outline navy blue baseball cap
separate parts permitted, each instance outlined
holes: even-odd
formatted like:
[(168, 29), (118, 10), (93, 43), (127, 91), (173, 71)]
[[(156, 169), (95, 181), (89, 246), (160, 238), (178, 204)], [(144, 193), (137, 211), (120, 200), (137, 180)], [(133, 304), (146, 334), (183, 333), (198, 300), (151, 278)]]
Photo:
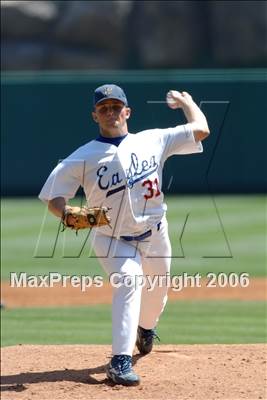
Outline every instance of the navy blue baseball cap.
[(125, 106), (128, 106), (128, 104), (126, 96), (123, 90), (123, 89), (116, 85), (112, 84), (106, 84), (102, 86), (101, 86), (96, 89), (95, 88), (94, 97), (94, 107), (97, 103), (98, 104), (107, 99), (116, 99), (124, 103)]

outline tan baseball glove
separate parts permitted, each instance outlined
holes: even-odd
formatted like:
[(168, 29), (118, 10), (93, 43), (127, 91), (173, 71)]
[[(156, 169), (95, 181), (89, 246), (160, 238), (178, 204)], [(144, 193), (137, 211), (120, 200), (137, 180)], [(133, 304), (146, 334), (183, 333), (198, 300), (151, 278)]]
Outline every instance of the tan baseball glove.
[(62, 218), (62, 222), (64, 226), (63, 231), (67, 227), (77, 231), (81, 229), (100, 227), (100, 226), (109, 225), (111, 220), (108, 214), (109, 208), (105, 207), (89, 207), (85, 206), (81, 207), (76, 207), (66, 206), (63, 213)]

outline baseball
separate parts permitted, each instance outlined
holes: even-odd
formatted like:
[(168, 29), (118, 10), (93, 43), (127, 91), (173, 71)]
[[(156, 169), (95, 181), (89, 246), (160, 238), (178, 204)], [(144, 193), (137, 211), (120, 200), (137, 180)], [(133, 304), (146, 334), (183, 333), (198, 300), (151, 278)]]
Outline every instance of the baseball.
[(177, 108), (177, 102), (173, 95), (176, 93), (174, 92), (178, 93), (180, 92), (173, 91), (169, 91), (166, 96), (166, 101), (169, 107), (173, 109)]

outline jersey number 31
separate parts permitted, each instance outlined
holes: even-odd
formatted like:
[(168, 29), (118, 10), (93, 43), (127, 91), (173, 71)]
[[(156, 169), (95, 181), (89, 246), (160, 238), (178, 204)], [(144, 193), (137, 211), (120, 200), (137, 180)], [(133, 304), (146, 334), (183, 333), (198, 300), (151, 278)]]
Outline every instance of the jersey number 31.
[(145, 180), (142, 184), (143, 187), (147, 187), (148, 192), (144, 196), (145, 199), (147, 200), (153, 198), (154, 196), (156, 197), (160, 195), (161, 193), (159, 189), (159, 183), (157, 178), (155, 178), (154, 181), (149, 180)]

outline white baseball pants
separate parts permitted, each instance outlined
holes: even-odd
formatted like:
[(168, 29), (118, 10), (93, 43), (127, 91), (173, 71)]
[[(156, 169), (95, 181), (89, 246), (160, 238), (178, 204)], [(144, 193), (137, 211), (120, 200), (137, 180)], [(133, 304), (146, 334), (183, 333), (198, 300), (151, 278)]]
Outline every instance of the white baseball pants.
[[(95, 253), (108, 276), (113, 288), (112, 311), (112, 351), (113, 355), (119, 355), (121, 354), (132, 355), (135, 344), (138, 325), (146, 329), (151, 329), (155, 328), (159, 319), (160, 315), (164, 309), (167, 299), (168, 284), (166, 279), (157, 279), (157, 277), (163, 277), (170, 273), (171, 255), (171, 247), (168, 232), (168, 226), (166, 218), (163, 218), (160, 229), (156, 227), (152, 228), (152, 235), (143, 241), (137, 242), (138, 241), (127, 242), (122, 239), (117, 239), (99, 234), (94, 235), (93, 246)], [(151, 286), (152, 281), (157, 283)], [(153, 290), (150, 289), (154, 286)]]

